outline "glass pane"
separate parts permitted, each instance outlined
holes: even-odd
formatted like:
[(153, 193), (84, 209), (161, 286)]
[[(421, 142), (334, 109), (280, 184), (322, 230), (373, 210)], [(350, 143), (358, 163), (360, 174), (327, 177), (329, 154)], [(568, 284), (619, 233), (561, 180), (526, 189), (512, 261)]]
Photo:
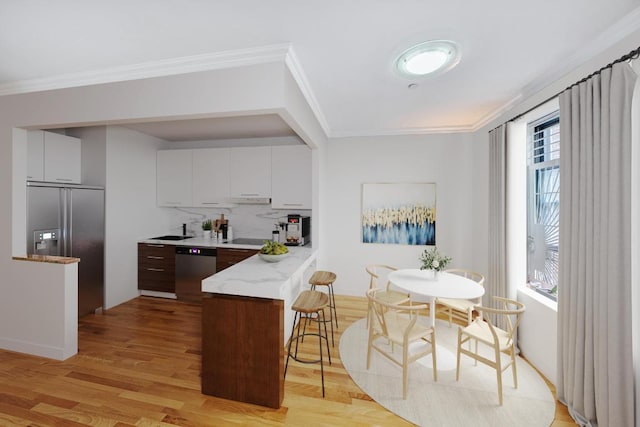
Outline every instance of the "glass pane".
[(557, 115), (535, 123), (529, 126), (529, 160), (528, 221), (528, 280), (530, 284), (543, 294), (554, 299), (557, 292), (558, 279), (559, 229), (559, 163), (560, 147), (559, 120)]

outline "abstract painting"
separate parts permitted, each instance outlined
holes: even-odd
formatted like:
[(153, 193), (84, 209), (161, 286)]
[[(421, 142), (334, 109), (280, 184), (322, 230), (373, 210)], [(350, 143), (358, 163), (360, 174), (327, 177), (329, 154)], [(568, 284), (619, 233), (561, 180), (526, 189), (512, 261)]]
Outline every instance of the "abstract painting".
[(436, 183), (362, 183), (362, 213), (361, 217), (362, 243), (371, 243), (417, 245), (435, 245), (436, 221)]

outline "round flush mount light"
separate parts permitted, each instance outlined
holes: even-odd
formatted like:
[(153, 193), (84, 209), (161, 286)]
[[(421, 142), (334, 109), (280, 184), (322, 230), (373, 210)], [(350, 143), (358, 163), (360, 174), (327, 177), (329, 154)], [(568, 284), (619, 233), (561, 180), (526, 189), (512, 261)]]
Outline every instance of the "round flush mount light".
[(403, 76), (412, 78), (437, 75), (449, 70), (455, 66), (460, 60), (460, 51), (458, 45), (454, 42), (446, 40), (434, 40), (418, 44), (404, 51), (398, 58), (396, 62), (396, 69)]

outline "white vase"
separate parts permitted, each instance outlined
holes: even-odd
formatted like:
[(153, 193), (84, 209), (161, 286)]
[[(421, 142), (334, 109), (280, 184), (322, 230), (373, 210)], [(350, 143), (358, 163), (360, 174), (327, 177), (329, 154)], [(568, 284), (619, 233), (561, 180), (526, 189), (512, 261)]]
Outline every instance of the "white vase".
[(437, 281), (438, 279), (438, 271), (433, 269), (426, 270), (430, 273), (427, 274), (427, 280), (432, 281)]
[(208, 239), (212, 238), (211, 237), (211, 233), (212, 234), (211, 230), (203, 230), (203, 238)]

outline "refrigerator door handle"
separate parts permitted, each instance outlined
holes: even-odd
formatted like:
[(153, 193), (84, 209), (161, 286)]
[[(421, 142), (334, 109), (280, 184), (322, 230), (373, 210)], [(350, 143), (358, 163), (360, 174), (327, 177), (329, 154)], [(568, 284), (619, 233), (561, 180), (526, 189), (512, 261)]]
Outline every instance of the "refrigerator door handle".
[(59, 189), (60, 201), (59, 206), (60, 212), (61, 234), (60, 239), (61, 247), (60, 256), (67, 256), (68, 229), (67, 212), (68, 211), (67, 204), (67, 190), (63, 188)]
[(67, 256), (73, 256), (73, 208), (72, 210), (73, 202), (73, 191), (67, 188), (67, 223), (68, 237), (67, 241), (68, 243)]

